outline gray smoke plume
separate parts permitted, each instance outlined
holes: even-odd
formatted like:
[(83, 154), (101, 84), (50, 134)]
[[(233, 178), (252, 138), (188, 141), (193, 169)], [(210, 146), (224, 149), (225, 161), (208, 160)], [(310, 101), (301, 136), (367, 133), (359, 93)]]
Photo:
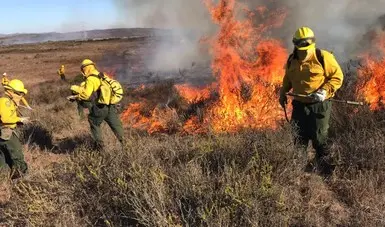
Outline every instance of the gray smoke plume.
[(207, 60), (208, 56), (200, 52), (199, 40), (202, 36), (207, 35), (214, 30), (210, 18), (208, 11), (200, 0), (115, 0), (116, 5), (119, 13), (119, 22), (118, 26), (131, 27), (158, 28), (171, 29), (166, 37), (163, 32), (158, 36), (163, 37), (154, 54), (147, 62), (149, 70), (156, 71), (172, 71), (191, 66), (192, 63)]
[(355, 57), (357, 53), (360, 49), (358, 44), (371, 25), (376, 21), (378, 17), (385, 13), (385, 10), (381, 7), (385, 2), (385, 0), (373, 0), (369, 1), (351, 0), (338, 0), (340, 1), (328, 0), (321, 1), (315, 0), (309, 0), (305, 1), (299, 0), (284, 0), (289, 10), (289, 17), (285, 24), (293, 31), (298, 27), (304, 25), (309, 26), (316, 32), (317, 42), (319, 47), (333, 51), (337, 57), (342, 60), (347, 60)]
[[(385, 11), (383, 7), (385, 0), (373, 0), (369, 1), (353, 0), (306, 0), (275, 0), (270, 1), (262, 0), (240, 0), (240, 2), (245, 3), (252, 9), (261, 5), (266, 5), (270, 8), (286, 7), (288, 16), (282, 28), (274, 34), (284, 42), (289, 50), (292, 48), (291, 40), (294, 32), (298, 27), (305, 26), (311, 27), (316, 35), (318, 47), (332, 51), (341, 62), (355, 57), (361, 46), (360, 43), (364, 35)], [(212, 23), (208, 11), (201, 0), (114, 0), (120, 17), (120, 25), (131, 27), (153, 27), (174, 29), (174, 38), (180, 41), (178, 45), (160, 47), (152, 62), (152, 67), (161, 69), (183, 67), (193, 61), (200, 58), (197, 43), (199, 36), (212, 34), (216, 28)], [(193, 31), (194, 37), (185, 31)]]

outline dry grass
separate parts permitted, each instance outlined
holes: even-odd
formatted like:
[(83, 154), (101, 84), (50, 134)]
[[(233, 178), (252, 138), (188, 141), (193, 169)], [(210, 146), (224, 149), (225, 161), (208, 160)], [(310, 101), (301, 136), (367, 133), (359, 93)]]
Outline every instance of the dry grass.
[[(21, 129), (26, 159), (30, 167), (30, 172), (24, 179), (11, 182), (4, 176), (0, 176), (0, 226), (240, 226), (385, 226), (385, 118), (384, 111), (370, 112), (366, 107), (357, 109), (351, 106), (334, 105), (331, 132), (333, 153), (340, 159), (334, 175), (326, 179), (314, 173), (305, 173), (302, 168), (305, 161), (297, 158), (297, 152), (293, 146), (290, 129), (285, 125), (277, 131), (245, 131), (234, 134), (210, 134), (202, 136), (160, 135), (149, 136), (142, 132), (126, 129), (127, 145), (122, 151), (107, 126), (104, 135), (109, 149), (101, 153), (94, 152), (88, 146), (90, 141), (88, 123), (78, 118), (75, 104), (67, 102), (64, 98), (67, 94), (69, 85), (58, 81), (55, 71), (59, 62), (67, 64), (69, 75), (76, 75), (82, 58), (86, 55), (95, 60), (102, 58), (97, 53), (120, 50), (124, 51), (119, 41), (109, 43), (80, 43), (56, 47), (54, 43), (8, 47), (0, 47), (0, 67), (13, 67), (6, 71), (11, 75), (30, 71), (20, 78), (27, 80), (28, 97), (35, 110), (31, 112), (22, 109), (24, 114), (32, 117), (36, 122)], [(152, 100), (148, 104), (149, 110), (159, 104), (177, 108), (178, 115), (198, 110), (189, 108), (171, 92), (170, 83), (136, 92), (128, 89), (125, 104), (141, 97)], [(338, 97), (352, 100), (352, 88), (355, 84), (347, 83)], [(127, 42), (128, 47), (135, 48), (140, 46)]]
[(105, 152), (97, 153), (88, 148), (88, 123), (77, 118), (74, 104), (68, 103), (61, 97), (68, 85), (62, 84), (58, 89), (63, 91), (53, 97), (43, 98), (39, 93), (52, 89), (48, 82), (31, 92), (31, 98), (37, 106), (32, 115), (39, 123), (24, 128), (26, 156), (31, 168), (30, 174), (24, 179), (10, 183), (3, 183), (3, 201), (0, 197), (0, 224), (15, 226), (128, 226), (132, 225), (149, 226), (378, 226), (385, 225), (385, 159), (384, 155), (385, 117), (383, 113), (373, 113), (364, 108), (355, 113), (350, 106), (340, 106), (334, 110), (332, 136), (334, 153), (341, 159), (333, 176), (326, 179), (316, 174), (303, 172), (303, 160), (298, 160), (287, 125), (276, 131), (245, 131), (235, 134), (216, 134), (200, 136), (163, 135), (147, 136), (127, 129), (128, 143), (124, 150), (119, 148), (114, 137), (106, 130), (105, 136), (109, 146)]

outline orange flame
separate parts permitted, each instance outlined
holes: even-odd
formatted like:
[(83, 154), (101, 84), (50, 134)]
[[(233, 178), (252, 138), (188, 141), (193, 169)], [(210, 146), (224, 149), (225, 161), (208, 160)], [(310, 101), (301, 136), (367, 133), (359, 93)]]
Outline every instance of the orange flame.
[[(280, 9), (271, 11), (264, 7), (258, 7), (254, 14), (243, 5), (238, 3), (234, 0), (220, 0), (219, 4), (214, 4), (212, 0), (203, 0), (210, 12), (213, 20), (219, 27), (219, 31), (215, 37), (205, 40), (211, 47), (210, 51), (213, 55), (212, 70), (218, 82), (200, 89), (186, 85), (175, 85), (177, 92), (191, 105), (202, 101), (206, 104), (199, 110), (200, 116), (190, 115), (183, 124), (182, 130), (187, 133), (203, 133), (209, 130), (216, 132), (235, 132), (243, 128), (275, 128), (279, 120), (283, 119), (283, 112), (278, 104), (277, 89), (281, 82), (284, 74), (284, 67), (288, 54), (280, 41), (268, 38), (267, 32), (282, 25), (287, 12)], [(137, 122), (143, 121), (138, 115), (137, 106), (130, 106), (123, 115), (122, 119), (131, 114), (137, 117), (136, 121), (129, 124), (133, 127), (137, 126)], [(247, 14), (244, 19), (238, 20), (240, 9)], [(154, 132), (158, 128), (147, 126), (147, 132)], [(144, 119), (150, 122), (154, 120), (154, 114), (149, 118)], [(167, 124), (163, 120), (161, 131), (165, 129)], [(256, 26), (256, 12), (260, 22)], [(163, 119), (157, 118), (158, 123)], [(217, 95), (212, 96), (212, 92)]]
[(235, 12), (236, 4), (235, 0), (221, 1), (216, 7), (211, 0), (204, 0), (210, 10), (213, 20), (220, 26), (220, 30), (217, 36), (212, 41), (214, 60), (212, 66), (214, 73), (218, 75), (219, 87), (219, 102), (212, 107), (209, 111), (212, 125), (214, 131), (236, 131), (244, 127), (252, 128), (271, 127), (275, 127), (275, 123), (282, 112), (276, 102), (277, 99), (274, 88), (282, 79), (284, 73), (283, 68), (287, 57), (287, 53), (280, 42), (276, 40), (268, 39), (263, 38), (264, 33), (270, 29), (281, 25), (285, 16), (285, 12), (278, 10), (267, 15), (267, 8), (258, 8), (258, 12), (263, 14), (264, 22), (255, 27), (252, 22), (254, 14), (246, 10), (248, 14), (248, 18), (243, 21), (236, 20)]
[(122, 121), (130, 125), (134, 128), (145, 130), (150, 134), (157, 132), (172, 133), (178, 131), (178, 116), (175, 109), (168, 108), (156, 108), (152, 111), (148, 117), (143, 116), (141, 112), (143, 108), (144, 102), (140, 103), (134, 103), (130, 104), (128, 108), (121, 116)]
[(358, 87), (357, 92), (359, 96), (363, 96), (365, 100), (370, 106), (370, 110), (378, 110), (385, 107), (385, 49), (385, 32), (381, 32), (383, 33), (378, 34), (373, 42), (377, 52), (375, 56), (369, 53), (365, 53), (362, 57), (364, 62), (363, 66), (358, 69), (358, 75), (359, 83)]
[(182, 84), (180, 85), (175, 85), (175, 87), (181, 97), (182, 96), (188, 103), (192, 104), (196, 103), (209, 99), (211, 94), (212, 89), (215, 84), (214, 84), (210, 86), (206, 86), (202, 88), (191, 87), (190, 85), (186, 84)]

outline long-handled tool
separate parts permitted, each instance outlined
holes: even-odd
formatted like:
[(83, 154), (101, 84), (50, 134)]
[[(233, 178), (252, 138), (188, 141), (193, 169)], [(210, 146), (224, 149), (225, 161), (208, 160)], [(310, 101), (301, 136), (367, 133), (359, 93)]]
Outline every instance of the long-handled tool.
[[(334, 102), (343, 103), (354, 105), (356, 105), (363, 106), (364, 104), (363, 102), (351, 101), (345, 100), (331, 99), (327, 99)], [(299, 97), (312, 99), (312, 97), (308, 95), (302, 94), (290, 93), (286, 93), (286, 95), (294, 97)]]
[(283, 106), (285, 118), (288, 123), (290, 123), (290, 121), (287, 114), (286, 105)]

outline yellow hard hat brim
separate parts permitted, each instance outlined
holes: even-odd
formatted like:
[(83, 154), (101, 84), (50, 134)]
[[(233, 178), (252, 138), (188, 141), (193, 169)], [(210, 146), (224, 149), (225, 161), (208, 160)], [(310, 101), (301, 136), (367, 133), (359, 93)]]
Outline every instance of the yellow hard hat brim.
[[(13, 88), (7, 85), (4, 85), (4, 88), (8, 90), (15, 91)], [(26, 95), (28, 92), (28, 90), (27, 89), (23, 89), (23, 91), (20, 91)]]

